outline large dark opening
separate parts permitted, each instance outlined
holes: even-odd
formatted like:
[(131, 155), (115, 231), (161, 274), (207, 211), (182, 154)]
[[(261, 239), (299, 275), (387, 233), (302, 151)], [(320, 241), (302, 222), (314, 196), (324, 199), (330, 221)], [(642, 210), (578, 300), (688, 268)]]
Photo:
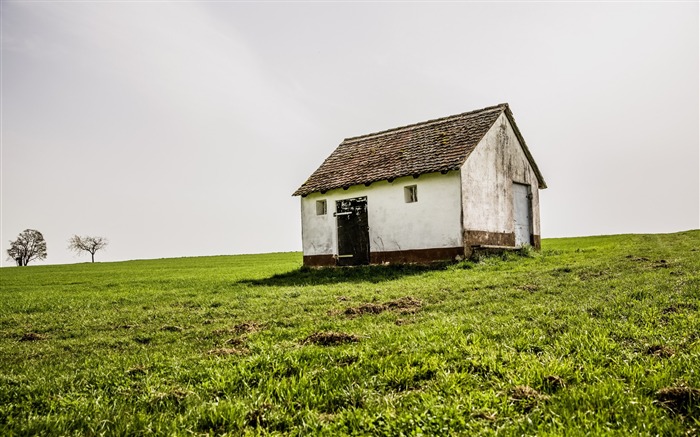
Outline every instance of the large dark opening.
[(367, 197), (359, 197), (357, 198), (347, 199), (336, 201), (336, 215), (338, 235), (338, 265), (343, 266), (365, 265), (369, 264), (370, 259), (369, 252), (369, 232), (367, 208)]

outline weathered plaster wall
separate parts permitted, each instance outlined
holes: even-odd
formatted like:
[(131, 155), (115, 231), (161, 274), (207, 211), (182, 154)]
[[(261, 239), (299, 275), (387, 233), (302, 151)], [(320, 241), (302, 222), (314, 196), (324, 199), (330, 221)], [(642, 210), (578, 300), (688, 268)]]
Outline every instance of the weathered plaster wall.
[[(347, 190), (337, 189), (324, 194), (314, 193), (301, 198), (302, 234), (304, 255), (330, 255), (337, 254), (337, 236), (336, 219), (333, 215), (336, 200), (367, 196), (370, 245), (370, 252), (379, 252), (434, 248), (458, 247), (462, 245), (462, 236), (460, 222), (460, 183), (459, 172), (454, 171), (443, 175), (439, 173), (425, 174), (416, 179), (411, 176), (397, 179), (392, 182), (384, 181), (373, 183), (369, 188), (363, 185), (351, 187)], [(406, 204), (404, 196), (404, 186), (417, 185), (418, 202)], [(327, 200), (327, 215), (316, 215), (316, 200)]]
[[(540, 227), (538, 181), (505, 114), (502, 114), (468, 158), (461, 170), (464, 228), (467, 234), (471, 231), (481, 231), (471, 233), (477, 238), (491, 238), (491, 242), (507, 243), (510, 237), (505, 235), (514, 233), (513, 216), (512, 183), (516, 182), (530, 185), (532, 196), (532, 227), (534, 235), (540, 236)], [(495, 235), (484, 237), (484, 231)]]

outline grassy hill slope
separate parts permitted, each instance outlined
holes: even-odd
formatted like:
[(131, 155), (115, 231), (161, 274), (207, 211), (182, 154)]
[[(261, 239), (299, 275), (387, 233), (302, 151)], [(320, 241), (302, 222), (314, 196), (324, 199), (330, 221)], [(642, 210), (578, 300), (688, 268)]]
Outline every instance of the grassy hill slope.
[(627, 235), (544, 240), (541, 253), (512, 254), (438, 267), (392, 266), (313, 270), (301, 269), (300, 253), (208, 257), (0, 269), (0, 434), (45, 434), (108, 435), (177, 434), (458, 435), (699, 434), (700, 426), (700, 230), (664, 235)]

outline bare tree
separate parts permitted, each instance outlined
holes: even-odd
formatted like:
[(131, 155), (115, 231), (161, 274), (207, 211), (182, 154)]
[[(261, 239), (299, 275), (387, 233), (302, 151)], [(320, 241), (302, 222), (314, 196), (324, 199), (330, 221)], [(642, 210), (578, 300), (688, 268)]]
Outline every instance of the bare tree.
[(105, 237), (96, 237), (86, 236), (82, 237), (75, 234), (69, 241), (69, 249), (77, 253), (85, 251), (91, 254), (92, 261), (94, 264), (94, 257), (96, 252), (105, 248), (109, 242)]
[(45, 259), (47, 256), (47, 247), (42, 233), (36, 230), (31, 229), (27, 229), (19, 234), (18, 238), (14, 241), (10, 241), (10, 247), (7, 251), (9, 258), (15, 261), (18, 266), (27, 266), (30, 261)]

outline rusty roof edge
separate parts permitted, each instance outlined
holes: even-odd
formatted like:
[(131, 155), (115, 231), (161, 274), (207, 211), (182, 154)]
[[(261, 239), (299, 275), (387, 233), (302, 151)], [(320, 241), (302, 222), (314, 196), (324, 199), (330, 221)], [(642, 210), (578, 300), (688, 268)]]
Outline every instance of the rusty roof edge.
[(453, 120), (457, 118), (476, 115), (479, 113), (496, 110), (498, 109), (503, 110), (508, 107), (508, 103), (503, 103), (496, 105), (487, 107), (462, 113), (425, 121), (402, 126), (367, 134), (345, 138), (342, 143), (354, 142), (360, 140), (364, 140), (373, 137), (378, 137), (403, 131), (408, 131), (419, 127), (432, 126), (430, 125), (445, 123)]
[(515, 122), (514, 117), (510, 108), (506, 106), (505, 112), (508, 119), (512, 126), (514, 131), (529, 162), (535, 173), (538, 180), (538, 188), (542, 189), (546, 189), (547, 185), (529, 149), (526, 144), (525, 140)]

